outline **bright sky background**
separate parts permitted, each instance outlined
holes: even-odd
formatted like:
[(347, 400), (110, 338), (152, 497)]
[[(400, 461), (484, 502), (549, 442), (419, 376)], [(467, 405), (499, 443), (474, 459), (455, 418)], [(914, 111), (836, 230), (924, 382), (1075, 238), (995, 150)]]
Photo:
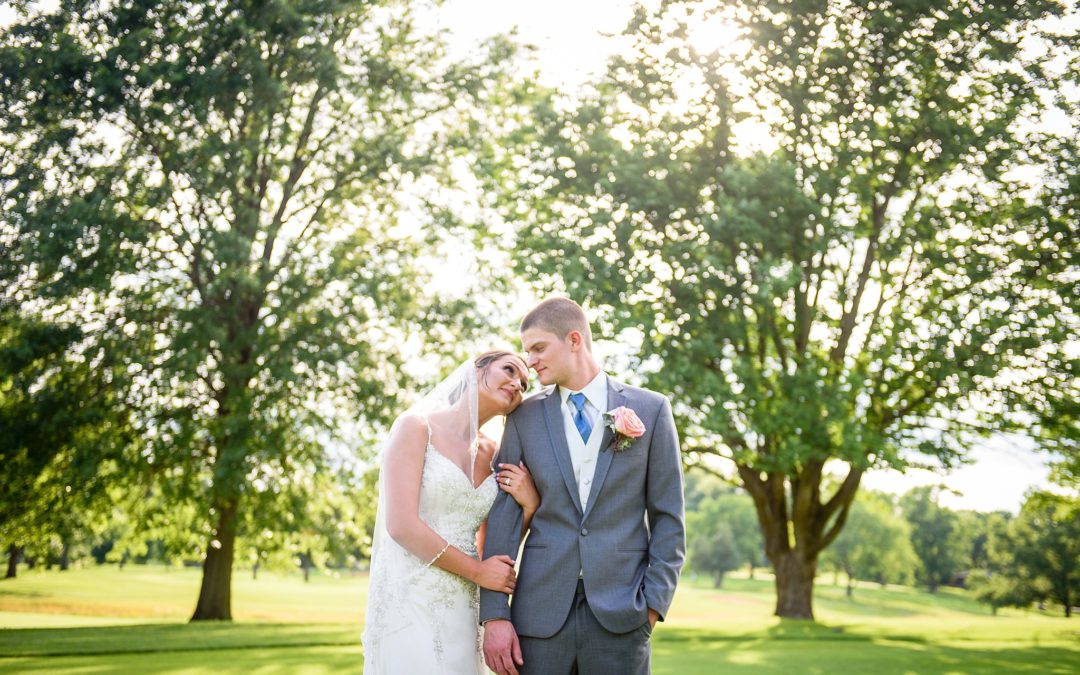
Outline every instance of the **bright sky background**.
[[(437, 12), (437, 24), (452, 33), (451, 52), (463, 56), (487, 36), (517, 28), (518, 39), (536, 47), (536, 63), (542, 83), (568, 91), (602, 71), (607, 56), (616, 45), (610, 36), (619, 34), (630, 17), (634, 2), (630, 0), (549, 0), (540, 4), (486, 0), (449, 0)], [(864, 487), (900, 494), (915, 486), (944, 484), (956, 493), (942, 494), (941, 502), (950, 508), (959, 509), (1018, 511), (1027, 490), (1047, 485), (1048, 470), (1045, 456), (1033, 451), (1025, 438), (999, 436), (986, 441), (970, 454), (971, 463), (944, 475), (922, 470), (911, 470), (904, 474), (894, 471), (876, 471), (866, 474), (862, 483)], [(655, 6), (656, 0), (645, 3)]]

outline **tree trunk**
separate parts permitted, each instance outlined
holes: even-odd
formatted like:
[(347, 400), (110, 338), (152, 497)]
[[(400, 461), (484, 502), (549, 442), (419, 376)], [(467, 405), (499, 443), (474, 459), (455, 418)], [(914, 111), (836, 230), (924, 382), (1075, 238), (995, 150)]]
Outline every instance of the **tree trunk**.
[(781, 554), (773, 561), (776, 573), (776, 584), (777, 598), (775, 615), (781, 617), (813, 620), (812, 601), (813, 584), (816, 567), (816, 560), (804, 560), (799, 550), (793, 550)]
[(215, 508), (219, 517), (217, 528), (209, 543), (203, 569), (202, 581), (197, 605), (191, 621), (216, 620), (231, 621), (231, 582), (237, 515), (237, 503), (234, 499), (225, 501), (215, 499)]
[(309, 582), (310, 578), (310, 571), (313, 566), (313, 560), (309, 552), (305, 552), (300, 555), (301, 561), (301, 565), (303, 573), (304, 582)]
[(719, 589), (722, 585), (724, 575), (722, 574), (717, 574), (714, 578), (714, 589)]
[(754, 564), (751, 562), (749, 565), (749, 579), (752, 580), (754, 579)]
[(70, 545), (69, 541), (65, 539), (62, 545), (62, 550), (60, 560), (60, 571), (67, 571), (70, 566)]
[[(823, 501), (820, 490), (825, 460), (816, 460), (807, 463), (794, 478), (777, 471), (766, 473), (747, 465), (737, 464), (742, 484), (753, 499), (765, 543), (765, 551), (775, 571), (777, 597), (775, 614), (780, 617), (813, 620), (812, 599), (817, 557), (838, 535), (845, 522), (863, 471), (853, 467), (832, 496)], [(790, 500), (787, 492), (790, 487)]]
[(14, 544), (11, 544), (8, 549), (8, 564), (6, 576), (5, 578), (16, 578), (17, 574), (17, 566), (21, 556), (21, 548)]
[(1066, 581), (1064, 588), (1064, 609), (1066, 618), (1071, 618), (1072, 604), (1072, 596), (1068, 581)]
[(256, 561), (253, 566), (252, 569), (252, 579), (257, 581), (257, 577), (260, 565), (258, 561)]

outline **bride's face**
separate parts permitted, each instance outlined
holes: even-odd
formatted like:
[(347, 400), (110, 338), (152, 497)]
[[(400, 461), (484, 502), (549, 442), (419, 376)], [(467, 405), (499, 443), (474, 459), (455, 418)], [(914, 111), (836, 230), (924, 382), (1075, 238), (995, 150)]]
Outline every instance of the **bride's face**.
[(515, 356), (507, 355), (498, 358), (482, 368), (478, 369), (478, 396), (484, 399), (500, 414), (509, 414), (521, 403), (523, 391), (528, 387), (527, 368), (523, 360)]

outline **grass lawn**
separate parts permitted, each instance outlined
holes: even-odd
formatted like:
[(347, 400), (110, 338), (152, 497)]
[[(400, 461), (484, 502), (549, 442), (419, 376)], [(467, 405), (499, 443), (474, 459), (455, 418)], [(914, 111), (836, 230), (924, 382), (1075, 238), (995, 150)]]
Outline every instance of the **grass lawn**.
[[(0, 581), (0, 672), (53, 673), (356, 673), (361, 667), (360, 633), (366, 599), (366, 577), (314, 576), (308, 584), (298, 576), (261, 575), (257, 582), (241, 571), (234, 579), (234, 624), (186, 624), (197, 594), (199, 571), (136, 566), (105, 566), (61, 572), (22, 572), (17, 579)], [(859, 586), (852, 601), (826, 578), (819, 579), (815, 602), (816, 624), (774, 618), (772, 584), (769, 579), (728, 578), (722, 590), (690, 579), (683, 580), (667, 622), (654, 632), (653, 671), (658, 674), (737, 673), (1080, 673), (1080, 622), (1037, 612), (1002, 611), (995, 617), (961, 591), (946, 588), (933, 595), (910, 588)]]

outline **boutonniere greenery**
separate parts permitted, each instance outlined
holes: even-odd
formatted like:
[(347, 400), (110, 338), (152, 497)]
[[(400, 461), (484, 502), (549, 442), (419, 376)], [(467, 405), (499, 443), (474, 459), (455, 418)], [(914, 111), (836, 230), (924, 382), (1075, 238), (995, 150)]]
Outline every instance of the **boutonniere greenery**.
[(634, 411), (624, 405), (603, 414), (606, 425), (614, 432), (610, 447), (616, 452), (624, 450), (630, 446), (633, 440), (643, 435), (645, 431), (645, 427)]

